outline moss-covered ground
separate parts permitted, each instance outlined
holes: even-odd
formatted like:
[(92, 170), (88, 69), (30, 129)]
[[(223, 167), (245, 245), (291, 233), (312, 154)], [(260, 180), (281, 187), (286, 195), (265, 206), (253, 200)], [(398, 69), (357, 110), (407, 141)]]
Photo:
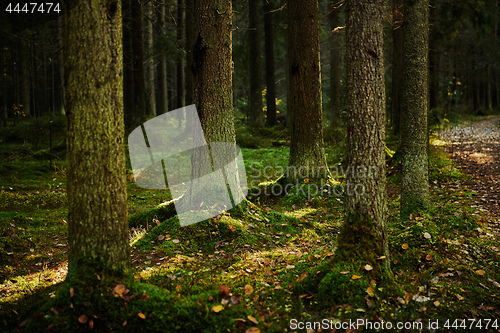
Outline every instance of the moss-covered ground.
[[(284, 194), (277, 179), (287, 165), (289, 137), (285, 128), (248, 131), (239, 135), (250, 187), (248, 201), (244, 209), (233, 209), (209, 220), (181, 228), (177, 219), (156, 206), (172, 199), (168, 191), (143, 190), (134, 184), (131, 170), (127, 171), (130, 226), (131, 259), (135, 278), (117, 281), (98, 270), (88, 273), (87, 286), (63, 282), (67, 272), (66, 169), (63, 125), (53, 129), (52, 149), (43, 134), (49, 124), (41, 119), (39, 124), (25, 123), (26, 131), (8, 130), (0, 138), (0, 324), (1, 332), (79, 331), (182, 332), (284, 332), (302, 331), (292, 323), (328, 319), (332, 325), (343, 320), (402, 321), (417, 325), (428, 320), (463, 319), (500, 319), (500, 294), (499, 219), (482, 210), (479, 195), (470, 184), (474, 177), (466, 174), (450, 158), (443, 148), (446, 143), (433, 136), (431, 140), (429, 173), (432, 204), (429, 211), (406, 220), (399, 219), (399, 163), (391, 159), (387, 172), (389, 242), (395, 289), (368, 277), (370, 268), (359, 262), (333, 263), (337, 238), (343, 215), (343, 196), (339, 195), (343, 179), (341, 172), (336, 172), (332, 181), (319, 190), (306, 177)], [(346, 151), (341, 135), (333, 136), (326, 134), (327, 162), (339, 171)], [(388, 138), (388, 162), (396, 148), (395, 138)], [(450, 328), (438, 331), (460, 331), (464, 322), (450, 322)], [(35, 147), (31, 126), (39, 126), (39, 141)], [(89, 301), (80, 302), (87, 297), (83, 293), (93, 294)], [(371, 331), (361, 325), (358, 331)]]

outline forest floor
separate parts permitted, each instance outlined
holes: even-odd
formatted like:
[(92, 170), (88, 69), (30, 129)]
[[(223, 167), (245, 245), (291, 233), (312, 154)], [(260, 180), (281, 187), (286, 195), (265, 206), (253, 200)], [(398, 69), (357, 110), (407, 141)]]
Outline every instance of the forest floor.
[[(334, 323), (349, 320), (402, 321), (412, 328), (398, 330), (404, 332), (431, 331), (427, 322), (439, 320), (439, 332), (472, 331), (498, 332), (500, 322), (486, 320), (500, 318), (500, 224), (498, 207), (499, 191), (500, 117), (483, 119), (442, 130), (431, 136), (429, 176), (432, 205), (428, 212), (405, 221), (399, 218), (400, 182), (399, 163), (392, 163), (387, 172), (389, 247), (395, 280), (402, 290), (391, 297), (384, 296), (375, 280), (363, 286), (362, 272), (344, 271), (336, 275), (328, 275), (328, 267), (335, 250), (336, 239), (343, 216), (343, 197), (330, 194), (311, 196), (309, 191), (299, 191), (280, 196), (268, 195), (282, 167), (287, 167), (288, 146), (255, 148), (257, 133), (247, 133), (241, 138), (250, 140), (251, 148), (242, 148), (249, 182), (250, 205), (246, 211), (231, 210), (209, 220), (181, 228), (175, 217), (165, 219), (154, 210), (158, 204), (172, 199), (168, 191), (143, 190), (135, 185), (128, 169), (128, 188), (131, 254), (135, 278), (140, 287), (130, 287), (133, 300), (125, 301), (128, 296), (108, 297), (123, 310), (113, 317), (121, 331), (244, 332), (305, 332), (293, 326), (293, 322), (316, 322), (327, 319)], [(5, 146), (0, 155), (0, 331), (19, 332), (36, 332), (50, 328), (61, 332), (65, 318), (77, 318), (72, 322), (71, 331), (88, 331), (91, 318), (94, 331), (105, 326), (106, 313), (87, 313), (85, 317), (53, 301), (67, 272), (66, 169), (62, 149), (64, 138), (60, 137), (60, 144), (51, 149), (33, 151), (24, 144)], [(342, 141), (327, 143), (328, 165), (341, 165), (345, 147)], [(343, 289), (340, 295), (336, 289), (324, 294), (325, 286), (319, 276), (335, 280)], [(362, 326), (346, 332), (372, 331)], [(361, 287), (363, 296), (357, 298), (353, 290)], [(281, 131), (282, 143), (286, 144), (286, 131)], [(389, 141), (389, 149), (396, 149), (396, 143)], [(33, 130), (25, 129), (22, 133), (33, 134)], [(308, 187), (308, 178), (300, 186)], [(419, 323), (426, 323), (419, 331)]]

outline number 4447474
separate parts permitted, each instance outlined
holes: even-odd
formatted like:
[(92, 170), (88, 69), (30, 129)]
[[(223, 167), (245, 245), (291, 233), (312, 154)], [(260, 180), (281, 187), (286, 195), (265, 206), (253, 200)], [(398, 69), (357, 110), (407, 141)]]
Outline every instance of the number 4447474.
[(5, 11), (12, 13), (12, 12), (17, 13), (27, 13), (25, 14), (32, 13), (51, 13), (53, 12), (60, 13), (60, 7), (59, 3), (26, 3), (22, 4), (18, 3), (9, 3)]

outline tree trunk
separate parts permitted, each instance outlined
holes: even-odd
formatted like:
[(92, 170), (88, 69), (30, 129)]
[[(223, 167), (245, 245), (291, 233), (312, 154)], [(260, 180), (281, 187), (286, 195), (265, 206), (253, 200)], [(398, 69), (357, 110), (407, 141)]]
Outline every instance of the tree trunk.
[[(159, 88), (158, 109), (157, 113), (162, 114), (167, 112), (169, 108), (168, 105), (168, 89), (167, 66), (167, 60), (165, 54), (167, 50), (165, 48), (162, 43), (162, 47), (159, 54), (160, 59), (159, 62)], [(166, 17), (166, 7), (167, 5), (165, 0), (161, 0), (159, 7), (159, 15), (160, 31), (163, 37), (167, 34)]]
[(156, 116), (156, 108), (155, 85), (155, 70), (154, 51), (153, 28), (153, 21), (155, 16), (154, 14), (153, 1), (150, 1), (145, 4), (146, 8), (146, 28), (145, 32), (146, 46), (146, 52), (147, 54), (145, 66), (145, 86), (147, 98), (147, 115), (151, 117)]
[(25, 45), (25, 42), (21, 42), (22, 47), (21, 54), (21, 60), (20, 58), (21, 66), (21, 82), (22, 80), (21, 99), (22, 109), (26, 116), (31, 116), (31, 105), (30, 86), (31, 82), (30, 73), (30, 46), (28, 41)]
[(262, 127), (264, 123), (264, 120), (262, 108), (262, 83), (261, 60), (261, 38), (260, 15), (260, 2), (257, 0), (248, 0), (249, 12), (249, 25), (248, 38), (250, 49), (249, 80), (250, 78), (249, 105), (249, 124), (253, 127)]
[(193, 50), (193, 61), (194, 99), (207, 143), (214, 142), (235, 142), (232, 84), (232, 11), (231, 0), (194, 0), (194, 16), (196, 41)]
[(144, 58), (143, 51), (143, 36), (142, 29), (143, 25), (142, 12), (142, 3), (138, 0), (131, 0), (131, 10), (132, 28), (131, 32), (132, 54), (133, 90), (134, 88), (133, 101), (133, 123), (134, 127), (143, 123), (151, 112), (147, 110), (145, 83)]
[(402, 13), (404, 0), (394, 0), (393, 9), (393, 17), (394, 21), (393, 26), (393, 48), (392, 79), (391, 104), (392, 130), (394, 135), (399, 135), (400, 131), (401, 107), (401, 86), (403, 66), (403, 20), (404, 18)]
[(273, 8), (271, 0), (264, 0), (264, 19), (265, 41), (265, 57), (266, 79), (266, 84), (267, 90), (266, 94), (267, 118), (267, 124), (274, 127), (277, 123), (276, 96), (275, 74), (274, 51), (273, 13), (271, 11)]
[(124, 90), (123, 94), (124, 98), (124, 113), (125, 123), (127, 127), (131, 127), (135, 125), (134, 117), (134, 102), (135, 98), (133, 62), (132, 33), (132, 25), (131, 0), (123, 0), (122, 8), (123, 26), (123, 63), (124, 77), (123, 84)]
[(431, 7), (430, 12), (431, 25), (430, 32), (429, 64), (430, 76), (431, 83), (430, 84), (430, 93), (429, 91), (430, 98), (429, 105), (429, 109), (432, 110), (440, 106), (439, 99), (440, 70), (440, 47), (441, 49), (440, 40), (440, 20), (438, 6), (437, 2), (435, 5)]
[(194, 9), (194, 0), (185, 0), (185, 4), (186, 8), (185, 13), (185, 35), (186, 44), (185, 51), (186, 49), (185, 84), (186, 93), (185, 98), (185, 104), (189, 105), (193, 104), (193, 95), (194, 91), (193, 84), (193, 74), (191, 66), (193, 62), (193, 58), (194, 32), (194, 15), (193, 17)]
[[(391, 277), (387, 239), (387, 230), (386, 213), (387, 209), (385, 167), (385, 100), (383, 38), (383, 27), (382, 23), (384, 0), (361, 1), (349, 0), (346, 4), (346, 38), (347, 104), (347, 165), (351, 170), (346, 179), (345, 202), (345, 218), (338, 239), (337, 259), (370, 264), (373, 268), (372, 275), (387, 278)], [(381, 261), (376, 259), (385, 256)]]
[[(334, 31), (332, 34), (332, 39), (330, 49), (330, 73), (331, 97), (330, 95), (331, 105), (330, 120), (332, 127), (336, 126), (340, 124), (340, 53), (340, 31)], [(330, 13), (330, 27), (332, 31), (340, 26), (340, 6)]]
[[(67, 3), (64, 34), (66, 87), (68, 118), (68, 279), (69, 283), (80, 282), (79, 287), (91, 289), (88, 285), (99, 282), (96, 274), (105, 271), (120, 277), (131, 273), (130, 253), (128, 242), (127, 204), (125, 174), (122, 74), (121, 1), (115, 2), (111, 7), (106, 0), (89, 1), (85, 0), (72, 1)], [(81, 281), (83, 275), (89, 280)]]
[(428, 0), (406, 0), (405, 5), (404, 40), (404, 65), (402, 93), (402, 111), (404, 116), (402, 120), (402, 159), (401, 204), (401, 218), (406, 219), (412, 213), (416, 213), (419, 209), (427, 210), (429, 203), (428, 160), (428, 129), (427, 125), (428, 103), (428, 20)]
[[(179, 52), (179, 57), (177, 63), (177, 108), (185, 107), (185, 75), (184, 56), (183, 52)], [(178, 6), (177, 11), (177, 43), (179, 47), (183, 48), (184, 45), (183, 40), (185, 35), (184, 30), (184, 21), (185, 17), (184, 13), (185, 9), (185, 0), (178, 0), (177, 2)], [(178, 117), (179, 115), (178, 122), (180, 128), (182, 126), (182, 122), (185, 118), (185, 112), (178, 112)]]
[(319, 17), (318, 0), (303, 1), (299, 0), (289, 0), (288, 5), (288, 44), (289, 66), (289, 84), (288, 107), (293, 117), (292, 124), (290, 155), (288, 168), (292, 171), (287, 173), (288, 179), (294, 182), (299, 178), (299, 168), (306, 168), (306, 178), (325, 178), (329, 175), (323, 145), (321, 90), (321, 81), (319, 47)]

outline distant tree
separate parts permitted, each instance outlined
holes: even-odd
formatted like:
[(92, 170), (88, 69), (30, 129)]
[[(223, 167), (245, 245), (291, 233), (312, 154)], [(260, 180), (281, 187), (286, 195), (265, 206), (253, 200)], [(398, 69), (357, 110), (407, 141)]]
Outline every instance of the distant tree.
[(393, 27), (392, 36), (393, 41), (392, 56), (392, 78), (391, 101), (391, 122), (393, 135), (399, 135), (400, 131), (401, 107), (401, 84), (403, 68), (403, 6), (404, 0), (394, 0), (393, 7), (393, 20), (392, 29)]
[(149, 1), (145, 3), (145, 9), (146, 14), (145, 18), (146, 22), (145, 26), (146, 26), (144, 37), (145, 39), (145, 47), (147, 54), (145, 64), (145, 85), (147, 101), (146, 100), (148, 116), (156, 116), (155, 77), (155, 70), (154, 47), (154, 38), (153, 23), (155, 18), (153, 1)]
[[(177, 61), (177, 107), (179, 108), (185, 106), (185, 60), (184, 58), (185, 56), (183, 52), (181, 52)], [(182, 48), (184, 45), (185, 31), (184, 33), (185, 25), (185, 0), (178, 0), (177, 3), (177, 41), (178, 46)]]
[(147, 110), (145, 82), (145, 78), (143, 42), (143, 14), (141, 1), (137, 0), (127, 0), (131, 2), (130, 8), (131, 12), (131, 36), (132, 58), (133, 87), (134, 91), (133, 97), (132, 124), (137, 125), (143, 123), (151, 112)]
[(251, 127), (261, 127), (264, 123), (264, 118), (262, 110), (262, 83), (261, 60), (261, 34), (260, 11), (260, 1), (256, 0), (248, 0), (249, 14), (249, 24), (248, 39), (250, 47), (250, 55), (249, 59), (250, 63), (249, 70), (250, 85), (249, 98), (249, 122)]
[(404, 66), (402, 86), (402, 125), (401, 130), (402, 138), (401, 142), (402, 146), (401, 217), (406, 219), (410, 214), (422, 209), (427, 209), (429, 202), (428, 159), (428, 132), (427, 125), (428, 103), (428, 25), (429, 21), (428, 10), (429, 0), (405, 0), (404, 31)]
[[(373, 266), (373, 274), (387, 278), (391, 277), (387, 237), (387, 225), (386, 214), (387, 208), (385, 166), (385, 97), (384, 76), (383, 31), (382, 19), (385, 0), (346, 0), (346, 18), (347, 123), (347, 167), (352, 168), (346, 179), (345, 202), (345, 218), (338, 238), (336, 256), (341, 261), (358, 261)], [(376, 259), (385, 256), (381, 261)]]
[[(330, 83), (331, 87), (330, 91), (331, 93), (330, 97), (331, 101), (330, 121), (333, 126), (340, 124), (340, 79), (340, 31), (333, 31), (340, 26), (340, 14), (341, 6), (334, 8), (330, 15), (330, 27), (333, 32), (332, 35), (332, 39), (330, 49)], [(338, 2), (334, 1), (334, 6)]]
[[(159, 54), (159, 71), (158, 108), (158, 113), (162, 114), (168, 111), (168, 91), (167, 68), (167, 64), (166, 51), (162, 48)], [(167, 33), (166, 16), (166, 0), (161, 0), (159, 4), (159, 21), (160, 31), (163, 41)]]
[(103, 0), (90, 1), (84, 0), (67, 1), (64, 33), (66, 89), (68, 118), (68, 273), (66, 279), (75, 292), (84, 297), (91, 297), (93, 285), (100, 282), (98, 275), (107, 279), (125, 277), (131, 273), (130, 253), (128, 239), (127, 206), (125, 170), (122, 76), (122, 60), (121, 1), (110, 2)]
[[(288, 112), (292, 114), (292, 126), (290, 155), (288, 167), (297, 170), (301, 167), (307, 168), (307, 175), (311, 178), (326, 178), (328, 174), (323, 144), (321, 90), (320, 79), (319, 32), (319, 12), (317, 0), (290, 0), (287, 5), (288, 13), (288, 35), (289, 75)], [(296, 176), (293, 172), (287, 174), (291, 180), (295, 180)]]
[(266, 90), (267, 122), (268, 126), (273, 126), (277, 124), (276, 95), (275, 72), (274, 49), (274, 35), (272, 5), (272, 0), (264, 0), (264, 19), (265, 41), (265, 54), (266, 84), (267, 92)]
[(185, 98), (185, 102), (187, 106), (193, 104), (193, 95), (194, 91), (193, 84), (193, 74), (191, 66), (193, 57), (194, 33), (194, 0), (185, 0), (185, 38), (186, 44), (185, 51), (186, 49), (185, 83), (186, 88)]

